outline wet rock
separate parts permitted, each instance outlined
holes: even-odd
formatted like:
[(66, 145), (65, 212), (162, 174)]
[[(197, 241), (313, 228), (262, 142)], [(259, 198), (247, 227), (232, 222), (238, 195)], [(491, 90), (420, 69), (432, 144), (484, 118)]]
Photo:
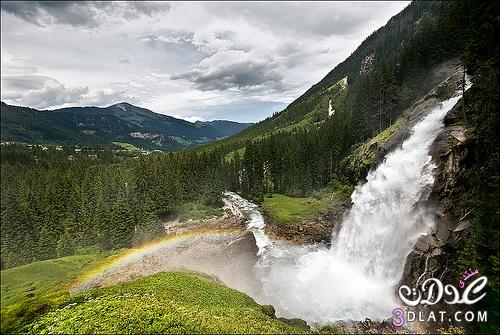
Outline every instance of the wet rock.
[(230, 255), (234, 253), (234, 254), (238, 254), (239, 253), (243, 250), (252, 254), (257, 254), (258, 250), (258, 249), (254, 234), (251, 232), (246, 232), (243, 236), (235, 241), (230, 243), (226, 249), (226, 252)]
[(429, 249), (429, 245), (425, 242), (420, 239), (421, 240), (418, 240), (415, 246), (415, 249), (420, 251), (425, 252)]
[[(439, 263), (437, 258), (436, 257), (432, 257), (432, 253), (431, 252), (431, 257), (428, 257), (427, 260), (427, 272), (432, 272), (438, 268), (439, 267)], [(433, 250), (439, 250), (441, 249), (437, 248)], [(435, 253), (437, 253), (436, 251)]]
[(451, 232), (445, 224), (440, 224), (439, 226), (438, 224), (437, 230), (435, 234), (436, 238), (442, 242), (446, 242), (450, 236), (451, 234)]
[(454, 232), (460, 232), (469, 228), (472, 226), (471, 222), (466, 220), (467, 221), (462, 221), (454, 230)]
[(431, 252), (431, 256), (435, 257), (441, 255), (442, 253), (441, 249), (437, 248), (433, 249)]
[[(411, 330), (404, 327), (402, 328), (397, 328), (392, 325), (392, 319), (387, 319), (380, 321), (374, 321), (367, 318), (362, 321), (340, 321), (335, 323), (330, 333), (339, 333), (339, 329), (342, 334), (343, 333), (368, 334), (406, 334), (413, 333)], [(319, 333), (323, 333), (324, 326), (323, 328), (319, 329)]]
[(455, 129), (449, 129), (449, 135), (453, 136), (454, 138), (460, 142), (464, 143), (466, 139), (465, 134), (465, 127), (461, 126), (456, 126)]
[(335, 327), (328, 325), (326, 326), (324, 326), (318, 329), (318, 333), (323, 334), (335, 334), (339, 333), (339, 329)]
[(427, 246), (427, 250), (430, 248), (436, 248), (440, 246), (440, 244), (433, 235), (425, 235), (419, 240), (422, 242), (426, 244)]

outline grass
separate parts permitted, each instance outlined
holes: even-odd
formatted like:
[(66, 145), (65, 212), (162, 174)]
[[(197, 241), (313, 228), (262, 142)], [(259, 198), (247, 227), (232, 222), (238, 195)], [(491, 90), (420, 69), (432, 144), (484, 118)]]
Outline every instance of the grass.
[(339, 91), (344, 89), (347, 87), (347, 83), (348, 77), (346, 76), (335, 83), (326, 89), (329, 91), (336, 90), (333, 92), (339, 92)]
[(342, 202), (349, 203), (351, 194), (354, 190), (352, 185), (343, 184), (334, 178), (328, 186), (318, 190), (313, 191), (309, 197), (292, 197), (281, 194), (274, 194), (270, 197), (265, 197), (263, 203), (264, 209), (276, 223), (282, 223), (282, 224), (298, 222), (304, 219), (318, 214), (327, 210), (330, 205), (335, 202)]
[(96, 289), (74, 297), (59, 307), (40, 317), (22, 330), (29, 333), (300, 333), (304, 330), (290, 326), (275, 318), (262, 306), (245, 294), (224, 286), (214, 280), (191, 273), (175, 272), (162, 273), (106, 288)]
[[(71, 297), (67, 290), (72, 283), (106, 266), (126, 250), (110, 254), (97, 254), (70, 256), (58, 259), (42, 261), (2, 271), (2, 314), (1, 333), (214, 333), (306, 333), (298, 319), (285, 322), (275, 317), (273, 307), (268, 305), (260, 306), (248, 295), (224, 286), (218, 279), (200, 273), (174, 272), (162, 273), (109, 287), (93, 289)], [(340, 330), (331, 327), (320, 329), (317, 333), (331, 333)]]
[(266, 211), (272, 218), (272, 219), (278, 223), (288, 223), (297, 222), (307, 217), (327, 209), (328, 203), (329, 203), (328, 198), (316, 199), (313, 197), (295, 198), (280, 194), (273, 194), (272, 197), (268, 197), (264, 198), (263, 206)]
[(388, 127), (386, 128), (380, 133), (376, 136), (369, 142), (371, 143), (375, 142), (381, 145), (385, 143), (394, 133), (397, 130), (402, 128), (406, 125), (407, 121), (408, 110), (405, 110), (400, 117), (398, 117), (394, 123)]
[(27, 295), (40, 296), (55, 290), (62, 289), (60, 285), (64, 282), (69, 280), (80, 272), (85, 270), (91, 265), (102, 259), (104, 254), (91, 254), (89, 255), (78, 255), (65, 257), (57, 259), (41, 261), (1, 271), (1, 304), (2, 308), (6, 306), (18, 303), (26, 299)]
[(112, 143), (121, 147), (129, 151), (136, 151), (140, 150), (140, 149), (129, 143), (121, 142), (115, 142), (117, 141), (113, 142)]
[(110, 261), (119, 254), (101, 253), (69, 256), (57, 259), (41, 261), (1, 271), (1, 327), (2, 333), (12, 331), (22, 324), (30, 320), (43, 311), (45, 307), (58, 305), (69, 298), (68, 288), (79, 276), (95, 267)]
[(406, 127), (410, 115), (412, 111), (411, 109), (406, 109), (396, 120), (393, 124), (386, 128), (374, 137), (364, 143), (361, 144), (351, 152), (349, 156), (344, 159), (345, 166), (347, 167), (347, 172), (352, 180), (358, 180), (364, 178), (368, 172), (377, 162), (377, 154), (373, 148), (373, 145), (376, 144), (381, 147), (382, 146), (397, 133)]

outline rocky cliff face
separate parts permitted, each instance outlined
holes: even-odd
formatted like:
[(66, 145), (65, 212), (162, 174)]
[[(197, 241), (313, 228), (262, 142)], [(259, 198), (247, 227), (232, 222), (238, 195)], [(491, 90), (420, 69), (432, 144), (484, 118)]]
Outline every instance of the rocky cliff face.
[[(438, 278), (445, 284), (451, 284), (458, 288), (460, 274), (465, 269), (459, 269), (456, 263), (458, 251), (462, 248), (472, 229), (470, 218), (473, 213), (473, 208), (460, 208), (453, 200), (454, 192), (465, 176), (465, 172), (473, 164), (475, 147), (474, 128), (464, 127), (464, 117), (471, 116), (476, 108), (470, 100), (465, 106), (462, 98), (457, 104), (446, 116), (444, 120), (445, 127), (434, 142), (430, 152), (437, 167), (434, 186), (429, 203), (437, 208), (436, 224), (434, 232), (419, 239), (413, 251), (408, 256), (404, 274), (401, 283), (415, 287), (428, 278)], [(426, 305), (425, 310), (454, 312), (459, 310), (466, 311), (465, 305), (449, 305), (442, 302), (430, 307)], [(447, 326), (446, 320), (439, 326)], [(430, 328), (438, 324), (431, 323)], [(467, 92), (464, 99), (468, 98)]]

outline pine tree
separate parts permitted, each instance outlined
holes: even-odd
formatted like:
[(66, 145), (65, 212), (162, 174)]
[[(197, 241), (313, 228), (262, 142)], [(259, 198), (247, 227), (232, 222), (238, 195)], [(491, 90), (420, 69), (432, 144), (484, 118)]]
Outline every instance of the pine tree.
[(137, 223), (135, 227), (132, 242), (135, 245), (140, 245), (159, 236), (164, 232), (164, 228), (159, 219), (157, 214), (155, 213), (153, 204), (151, 200), (147, 200), (143, 207)]

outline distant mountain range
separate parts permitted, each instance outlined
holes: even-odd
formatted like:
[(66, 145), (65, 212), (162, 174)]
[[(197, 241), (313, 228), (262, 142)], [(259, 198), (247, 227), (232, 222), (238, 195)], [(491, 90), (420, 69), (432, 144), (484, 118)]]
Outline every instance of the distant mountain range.
[(8, 105), (1, 101), (1, 140), (21, 142), (36, 144), (110, 144), (114, 142), (122, 144), (131, 144), (139, 148), (173, 151), (202, 144), (229, 136), (239, 132), (253, 124), (219, 120), (204, 122), (198, 121), (193, 123), (165, 115), (155, 113), (150, 110), (132, 105), (124, 102), (105, 107), (75, 107), (65, 108), (48, 111), (42, 111), (30, 108)]

